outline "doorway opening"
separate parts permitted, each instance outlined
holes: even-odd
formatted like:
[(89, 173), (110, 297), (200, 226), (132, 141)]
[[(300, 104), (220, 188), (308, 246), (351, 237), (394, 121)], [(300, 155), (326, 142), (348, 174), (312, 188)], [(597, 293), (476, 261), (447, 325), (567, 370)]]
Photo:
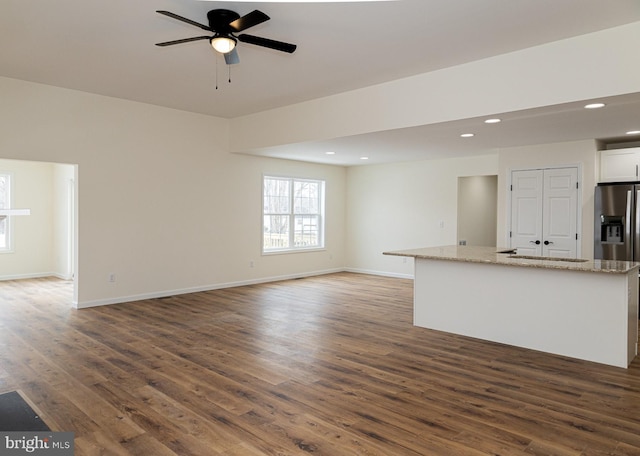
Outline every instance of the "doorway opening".
[(472, 176), (458, 177), (457, 229), (457, 245), (484, 246), (495, 247), (497, 242), (497, 194), (498, 184), (497, 175), (488, 175), (484, 176)]
[(52, 277), (66, 281), (73, 287), (72, 300), (69, 304), (76, 306), (78, 301), (77, 288), (77, 185), (78, 166), (74, 164), (66, 164), (8, 159), (0, 159), (0, 171), (11, 174), (11, 207), (18, 209), (30, 209), (30, 215), (22, 216), (10, 216), (11, 242), (10, 248), (0, 255), (0, 281), (31, 279), (46, 277)]

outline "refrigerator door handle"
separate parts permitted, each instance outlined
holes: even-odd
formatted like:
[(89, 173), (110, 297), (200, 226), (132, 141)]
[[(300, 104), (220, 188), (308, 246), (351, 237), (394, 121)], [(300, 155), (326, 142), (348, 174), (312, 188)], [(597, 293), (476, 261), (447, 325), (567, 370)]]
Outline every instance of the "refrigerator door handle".
[(636, 186), (635, 210), (635, 214), (633, 240), (633, 251), (634, 255), (632, 258), (633, 261), (639, 261), (640, 257), (640, 190), (638, 186)]
[(636, 247), (634, 244), (636, 243), (635, 234), (635, 227), (632, 231), (632, 225), (638, 226), (637, 225), (632, 217), (632, 209), (634, 209), (632, 205), (634, 194), (631, 190), (627, 191), (626, 210), (626, 215), (624, 224), (625, 236), (626, 236), (625, 243), (625, 254), (628, 261), (632, 260)]

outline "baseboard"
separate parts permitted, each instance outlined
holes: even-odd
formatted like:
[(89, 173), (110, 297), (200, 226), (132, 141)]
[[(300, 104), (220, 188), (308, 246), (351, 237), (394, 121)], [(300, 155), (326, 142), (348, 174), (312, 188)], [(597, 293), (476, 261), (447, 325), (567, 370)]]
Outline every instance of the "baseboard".
[(73, 275), (62, 274), (58, 273), (52, 273), (50, 276), (54, 277), (58, 279), (68, 281), (73, 280)]
[(22, 280), (49, 277), (55, 276), (55, 274), (51, 272), (43, 272), (41, 273), (34, 273), (22, 274), (6, 275), (0, 276), (0, 281)]
[(61, 280), (73, 280), (73, 275), (69, 276), (65, 274), (62, 274), (54, 272), (42, 272), (40, 273), (32, 273), (24, 274), (6, 275), (0, 276), (0, 281), (19, 280), (32, 279), (50, 277), (54, 277)]
[[(405, 279), (413, 279), (413, 275), (392, 273), (383, 271), (379, 271), (356, 268), (336, 268), (324, 270), (276, 276), (232, 282), (206, 285), (202, 286), (170, 290), (111, 298), (80, 302), (73, 301), (72, 306), (79, 309), (131, 302), (149, 299), (154, 299), (213, 290), (265, 283), (309, 277), (341, 272), (349, 272)], [(73, 278), (60, 274), (51, 272), (41, 273), (21, 274), (0, 276), (0, 281), (31, 279), (50, 277), (55, 277), (62, 280), (70, 280)]]
[(256, 284), (274, 282), (329, 274), (347, 271), (343, 268), (325, 270), (270, 277), (209, 285), (156, 292), (125, 296), (114, 298), (96, 300), (77, 303), (73, 306), (79, 309), (131, 302), (150, 299), (154, 299), (199, 292), (210, 291), (218, 289), (230, 288)]
[(414, 274), (407, 274), (393, 273), (385, 271), (379, 271), (357, 268), (345, 268), (344, 271), (347, 272), (357, 273), (387, 277), (395, 278), (408, 279), (414, 280)]

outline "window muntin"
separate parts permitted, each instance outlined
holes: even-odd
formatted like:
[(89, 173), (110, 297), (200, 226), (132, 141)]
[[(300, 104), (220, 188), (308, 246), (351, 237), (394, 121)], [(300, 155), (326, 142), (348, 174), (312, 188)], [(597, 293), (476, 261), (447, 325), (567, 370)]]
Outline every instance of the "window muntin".
[(324, 181), (303, 179), (265, 176), (263, 180), (263, 252), (272, 252), (324, 248), (323, 231), (323, 221)]

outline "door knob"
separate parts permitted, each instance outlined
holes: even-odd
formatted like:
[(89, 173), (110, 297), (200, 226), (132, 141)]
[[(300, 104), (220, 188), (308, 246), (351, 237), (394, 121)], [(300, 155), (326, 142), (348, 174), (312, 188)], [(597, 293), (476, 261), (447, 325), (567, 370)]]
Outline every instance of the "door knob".
[(538, 245), (542, 242), (540, 240), (536, 240), (534, 241), (530, 241), (528, 242)]
[(552, 243), (554, 242), (545, 240), (544, 243), (546, 245), (547, 245), (554, 244)]

